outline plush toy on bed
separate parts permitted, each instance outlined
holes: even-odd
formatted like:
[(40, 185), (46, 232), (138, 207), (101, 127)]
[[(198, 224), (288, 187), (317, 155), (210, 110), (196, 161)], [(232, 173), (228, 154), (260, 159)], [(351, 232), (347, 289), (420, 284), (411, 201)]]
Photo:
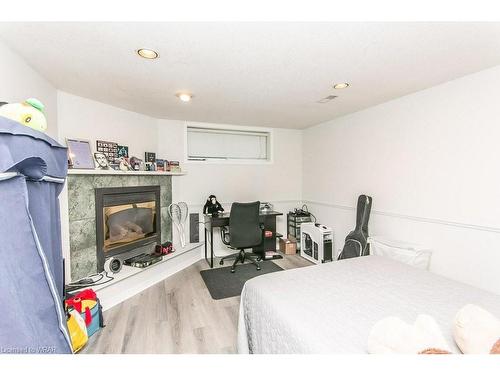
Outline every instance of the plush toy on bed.
[(44, 113), (44, 105), (38, 100), (34, 98), (30, 98), (21, 103), (10, 103), (0, 102), (0, 115), (42, 132), (45, 132), (47, 128), (47, 122)]
[(397, 354), (438, 353), (449, 353), (450, 351), (437, 323), (434, 318), (428, 315), (419, 315), (413, 324), (409, 324), (397, 317), (390, 317), (383, 319), (375, 324), (370, 333), (368, 340), (368, 352), (375, 354)]
[(480, 307), (475, 305), (470, 304), (463, 307), (456, 315), (453, 327), (453, 335), (457, 345), (464, 354), (500, 354), (500, 320), (487, 311)]
[[(396, 317), (390, 317), (383, 319), (375, 324), (368, 337), (368, 352), (375, 354), (452, 354), (435, 319), (428, 315), (419, 315), (415, 322), (411, 325)], [(453, 337), (460, 350), (465, 354), (500, 354), (500, 320), (487, 311), (478, 306), (468, 304), (458, 311), (453, 324)]]

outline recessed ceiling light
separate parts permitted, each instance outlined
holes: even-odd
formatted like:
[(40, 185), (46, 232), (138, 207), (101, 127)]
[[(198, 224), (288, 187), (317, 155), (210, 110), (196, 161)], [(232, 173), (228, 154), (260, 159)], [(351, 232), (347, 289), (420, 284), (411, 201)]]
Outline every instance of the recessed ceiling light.
[(188, 93), (177, 93), (176, 95), (180, 100), (184, 102), (188, 102), (192, 100), (193, 95)]
[(149, 59), (155, 59), (159, 57), (159, 56), (158, 52), (155, 51), (150, 49), (146, 49), (142, 48), (137, 50), (138, 55), (144, 58)]
[(334, 84), (333, 87), (335, 89), (343, 89), (349, 87), (349, 83), (336, 83), (338, 84)]

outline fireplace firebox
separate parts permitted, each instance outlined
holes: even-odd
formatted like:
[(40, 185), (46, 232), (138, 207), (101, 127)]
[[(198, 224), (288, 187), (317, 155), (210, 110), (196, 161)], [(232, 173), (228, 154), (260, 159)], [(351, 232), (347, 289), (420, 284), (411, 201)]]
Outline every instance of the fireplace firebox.
[(161, 243), (160, 194), (160, 186), (139, 186), (134, 187), (100, 188), (95, 189), (96, 224), (96, 251), (98, 272), (103, 272), (105, 260), (110, 257), (118, 257), (123, 260), (139, 254), (151, 252), (155, 245)]

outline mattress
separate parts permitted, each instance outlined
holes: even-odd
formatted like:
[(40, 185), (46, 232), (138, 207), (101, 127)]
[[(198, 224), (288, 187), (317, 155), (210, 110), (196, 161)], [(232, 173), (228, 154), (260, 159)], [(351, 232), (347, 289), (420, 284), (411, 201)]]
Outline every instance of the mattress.
[(241, 297), (238, 328), (238, 353), (366, 353), (366, 345), (369, 332), (376, 322), (388, 316), (397, 316), (409, 323), (414, 321), (419, 314), (429, 314), (436, 319), (453, 352), (460, 352), (452, 337), (452, 323), (455, 315), (460, 308), (470, 303), (479, 305), (500, 317), (500, 296), (407, 265), (387, 258), (376, 256), (367, 256), (258, 276), (246, 282)]

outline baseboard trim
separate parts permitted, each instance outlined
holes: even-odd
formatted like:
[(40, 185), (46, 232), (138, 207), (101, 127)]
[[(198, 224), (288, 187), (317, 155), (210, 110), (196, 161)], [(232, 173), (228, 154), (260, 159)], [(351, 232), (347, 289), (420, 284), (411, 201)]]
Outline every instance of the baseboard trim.
[[(370, 212), (374, 215), (386, 216), (391, 217), (408, 220), (448, 226), (451, 226), (466, 229), (496, 233), (500, 233), (500, 228), (494, 227), (484, 226), (466, 223), (457, 222), (439, 219), (400, 214), (385, 211), (373, 210)], [(308, 204), (312, 204), (334, 208), (344, 210), (350, 211), (354, 211), (357, 209), (353, 206), (349, 206), (330, 203), (316, 201), (304, 200), (303, 203)]]

